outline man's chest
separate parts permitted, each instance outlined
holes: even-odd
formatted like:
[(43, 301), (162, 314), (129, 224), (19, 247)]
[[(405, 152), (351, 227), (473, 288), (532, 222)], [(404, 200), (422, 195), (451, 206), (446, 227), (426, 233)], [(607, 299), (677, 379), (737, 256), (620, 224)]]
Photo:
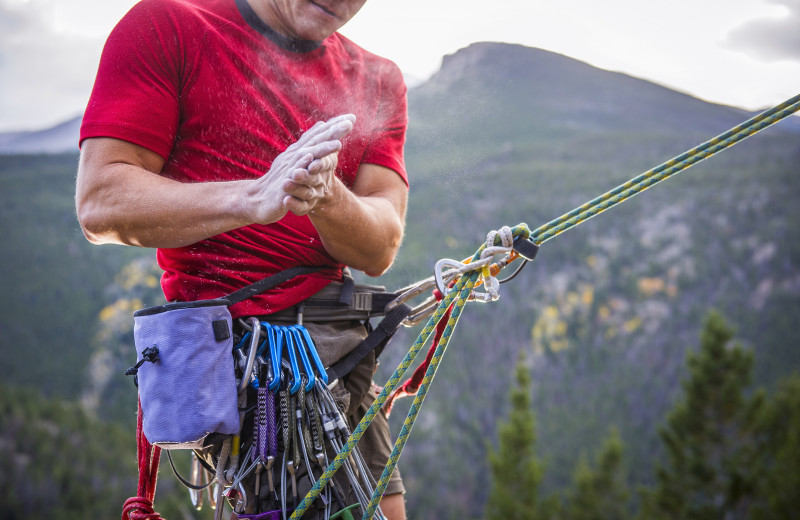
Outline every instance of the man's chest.
[(378, 96), (360, 71), (353, 70), (344, 75), (342, 69), (323, 62), (314, 62), (304, 65), (279, 60), (274, 61), (253, 52), (209, 49), (203, 52), (180, 87), (180, 121), (176, 144), (176, 152), (196, 155), (216, 164), (215, 170), (221, 171), (224, 178), (241, 178), (262, 173), (268, 169), (273, 159), (315, 123), (345, 113), (353, 113), (358, 118), (354, 132), (346, 138), (339, 160), (342, 179), (348, 184), (352, 183), (369, 139), (378, 109)]

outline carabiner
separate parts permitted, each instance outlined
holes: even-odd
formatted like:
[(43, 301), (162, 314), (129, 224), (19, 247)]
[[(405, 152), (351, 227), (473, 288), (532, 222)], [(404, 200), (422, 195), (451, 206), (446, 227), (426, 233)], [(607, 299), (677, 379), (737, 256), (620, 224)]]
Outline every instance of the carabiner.
[(281, 368), (282, 348), (283, 332), (265, 321), (262, 325), (266, 328), (270, 351), (272, 378), (268, 385), (269, 391), (275, 392), (281, 384)]
[[(448, 286), (450, 281), (454, 279), (458, 275), (462, 274), (477, 267), (477, 266), (460, 262), (456, 260), (444, 258), (437, 261), (435, 265), (434, 274), (435, 283), (437, 288), (444, 298), (449, 293), (450, 289)], [(455, 268), (445, 274), (444, 270), (445, 266)]]
[(292, 385), (289, 392), (293, 395), (299, 390), (302, 384), (300, 371), (295, 350), (296, 349), (293, 338), (293, 334), (284, 325), (279, 327), (276, 327), (282, 334), (286, 342), (292, 373)]
[(304, 340), (296, 325), (287, 327), (287, 336), (291, 338), (290, 343), (291, 347), (294, 348), (299, 355), (301, 360), (306, 378), (305, 390), (310, 391), (314, 386), (315, 374), (305, 348), (303, 348)]
[(405, 303), (410, 300), (431, 289), (435, 286), (435, 281), (433, 277), (430, 277), (401, 290), (400, 294), (394, 299), (387, 304), (383, 311), (387, 313), (400, 305)]
[[(324, 384), (327, 384), (328, 378), (325, 368), (320, 358), (314, 342), (306, 328), (300, 325), (294, 325), (289, 328), (293, 329), (300, 334), (300, 341), (306, 348), (311, 357), (316, 369), (316, 377), (321, 378)], [(306, 387), (307, 392), (312, 388)], [(312, 383), (310, 387), (314, 387)]]
[(194, 452), (191, 452), (191, 470), (190, 483), (194, 487), (189, 487), (190, 500), (195, 509), (199, 511), (202, 510), (203, 500), (203, 489), (200, 487), (207, 481), (206, 476), (205, 469), (201, 467), (200, 462), (197, 456)]
[(403, 320), (402, 325), (406, 327), (412, 327), (418, 325), (424, 320), (430, 317), (435, 311), (437, 309), (440, 302), (437, 298), (431, 296), (416, 307), (413, 308), (407, 317)]
[(250, 381), (258, 348), (258, 342), (260, 338), (260, 323), (258, 319), (252, 316), (249, 320), (253, 328), (249, 351), (248, 353), (246, 366), (243, 372), (241, 380), (238, 389), (239, 393), (243, 392), (246, 388)]

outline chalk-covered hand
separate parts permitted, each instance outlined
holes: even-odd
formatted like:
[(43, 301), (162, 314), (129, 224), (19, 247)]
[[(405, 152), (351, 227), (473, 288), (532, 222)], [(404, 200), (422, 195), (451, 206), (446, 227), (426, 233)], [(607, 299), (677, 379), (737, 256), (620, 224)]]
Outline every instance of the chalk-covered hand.
[(333, 179), (338, 160), (338, 153), (342, 148), (341, 140), (354, 128), (355, 116), (351, 114), (337, 116), (325, 122), (319, 122), (304, 133), (298, 140), (276, 157), (269, 171), (251, 186), (250, 196), (259, 202), (255, 217), (256, 222), (265, 223), (274, 222), (290, 211), (297, 215), (304, 215), (311, 211), (324, 196)]

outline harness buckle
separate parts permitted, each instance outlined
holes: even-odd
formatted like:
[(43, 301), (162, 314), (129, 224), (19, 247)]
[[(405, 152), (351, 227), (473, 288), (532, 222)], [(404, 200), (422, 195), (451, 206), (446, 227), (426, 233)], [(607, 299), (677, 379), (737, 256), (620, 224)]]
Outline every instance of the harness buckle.
[(372, 311), (372, 293), (368, 292), (354, 292), (351, 305), (351, 309), (358, 311)]

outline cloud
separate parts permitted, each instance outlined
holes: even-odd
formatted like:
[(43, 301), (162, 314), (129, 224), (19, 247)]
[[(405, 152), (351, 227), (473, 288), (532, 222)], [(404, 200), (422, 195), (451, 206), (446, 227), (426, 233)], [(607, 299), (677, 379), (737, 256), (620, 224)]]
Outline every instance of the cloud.
[(6, 47), (13, 43), (13, 41), (31, 30), (35, 30), (37, 25), (40, 25), (35, 16), (30, 10), (24, 9), (20, 6), (6, 0), (0, 0), (0, 50), (5, 54)]
[(0, 125), (0, 131), (32, 129), (58, 123), (78, 114), (88, 97), (102, 42), (95, 39), (57, 30), (52, 24), (52, 14), (45, 12), (45, 7), (53, 7), (46, 2), (11, 0), (0, 0), (0, 113), (4, 114)]
[[(442, 54), (449, 54), (475, 41), (506, 41), (552, 50), (604, 68), (621, 71), (683, 90), (713, 101), (754, 108), (785, 99), (800, 83), (800, 0), (677, 0), (651, 3), (634, 0), (613, 0), (599, 3), (593, 0), (565, 0), (561, 3), (501, 0), (489, 10), (481, 0), (406, 0), (402, 2), (370, 0), (344, 32), (371, 51), (395, 60), (405, 72), (424, 79), (439, 68)], [(136, 0), (0, 0), (0, 131), (44, 128), (76, 116), (86, 105), (106, 35)], [(674, 38), (677, 27), (681, 27), (681, 38)], [(750, 20), (737, 28), (730, 24)], [(718, 13), (724, 10), (726, 15), (722, 21)], [(735, 48), (742, 52), (719, 52)], [(726, 49), (718, 45), (724, 37)]]
[(800, 61), (800, 0), (773, 0), (769, 3), (780, 5), (784, 7), (782, 15), (751, 20), (735, 28), (728, 33), (726, 41), (727, 46), (733, 49), (739, 50), (756, 58), (769, 62), (785, 60)]

